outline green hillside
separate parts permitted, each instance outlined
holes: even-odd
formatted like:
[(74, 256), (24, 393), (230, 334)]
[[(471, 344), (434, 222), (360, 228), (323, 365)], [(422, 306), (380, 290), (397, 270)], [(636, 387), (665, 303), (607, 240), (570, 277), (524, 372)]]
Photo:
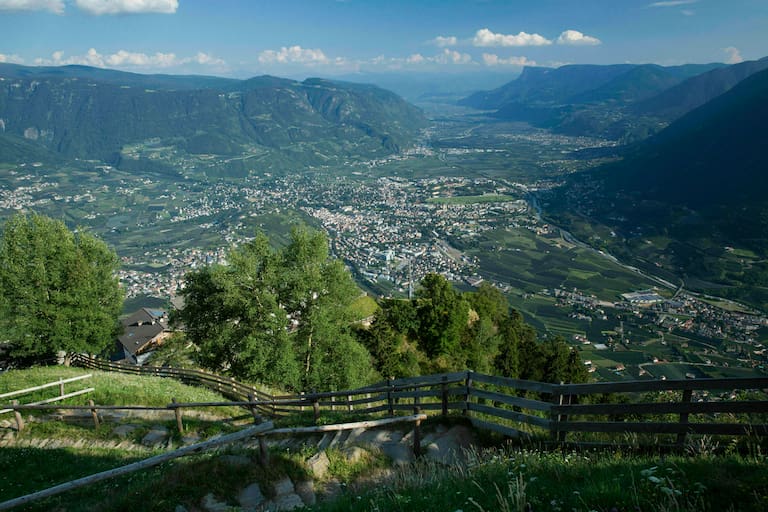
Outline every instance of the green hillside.
[[(264, 152), (309, 164), (321, 164), (349, 157), (372, 157), (390, 154), (411, 143), (426, 122), (420, 111), (394, 94), (376, 87), (313, 79), (302, 82), (272, 77), (259, 77), (243, 81), (205, 77), (142, 75), (82, 67), (40, 68), (0, 65), (0, 77), (4, 78), (0, 93), (0, 119), (4, 120), (2, 137), (20, 138), (67, 158), (98, 159), (131, 171), (152, 168), (179, 173), (178, 167), (138, 151), (125, 152), (132, 145), (161, 148), (174, 154), (176, 161), (210, 155), (224, 162), (224, 169), (240, 174), (257, 163)], [(243, 158), (255, 158), (252, 162), (243, 162)]]

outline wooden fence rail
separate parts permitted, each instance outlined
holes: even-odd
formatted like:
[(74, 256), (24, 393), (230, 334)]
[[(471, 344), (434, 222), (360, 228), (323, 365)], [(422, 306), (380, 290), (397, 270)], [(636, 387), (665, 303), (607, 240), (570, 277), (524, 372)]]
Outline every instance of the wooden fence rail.
[[(0, 400), (17, 397), (58, 386), (59, 395), (54, 397), (31, 403), (26, 405), (38, 405), (51, 403), (87, 393), (94, 391), (94, 388), (87, 388), (69, 393), (65, 393), (65, 384), (79, 381), (91, 378), (93, 374), (84, 374), (86, 375), (77, 376), (65, 379), (60, 379), (56, 381), (20, 390), (0, 394)], [(0, 409), (0, 414), (3, 414), (14, 411), (14, 408)]]
[[(89, 368), (171, 377), (215, 389), (235, 401), (190, 404), (174, 403), (166, 407), (175, 411), (194, 407), (240, 406), (271, 417), (312, 410), (316, 421), (323, 411), (395, 415), (401, 411), (419, 410), (467, 416), (476, 426), (497, 431), (509, 436), (527, 435), (536, 432), (549, 433), (551, 441), (565, 443), (569, 434), (599, 434), (644, 433), (676, 435), (676, 444), (684, 444), (687, 434), (768, 436), (768, 378), (749, 378), (627, 381), (614, 383), (557, 384), (521, 380), (466, 371), (388, 380), (353, 390), (273, 396), (229, 378), (197, 370), (139, 367), (106, 362), (80, 355), (73, 362)], [(643, 401), (644, 394), (667, 392), (664, 400), (659, 402)], [(736, 391), (758, 391), (758, 399), (739, 399), (734, 396)], [(722, 391), (724, 398), (715, 395)]]

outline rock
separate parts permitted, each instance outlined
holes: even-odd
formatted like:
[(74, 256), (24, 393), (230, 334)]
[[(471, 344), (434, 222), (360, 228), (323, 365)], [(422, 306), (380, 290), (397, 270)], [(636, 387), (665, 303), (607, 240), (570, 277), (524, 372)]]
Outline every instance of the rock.
[(201, 505), (206, 511), (211, 512), (226, 512), (230, 511), (232, 507), (231, 507), (225, 503), (218, 501), (212, 493), (208, 493), (203, 499)]
[(182, 437), (182, 444), (185, 445), (189, 445), (198, 443), (200, 440), (200, 435), (196, 432), (189, 432)]
[(12, 423), (10, 421), (6, 420), (0, 420), (0, 428), (7, 429), (11, 428), (12, 427)]
[(336, 497), (342, 493), (343, 487), (341, 483), (338, 479), (334, 478), (324, 483), (322, 490), (324, 500), (328, 500), (332, 499)]
[(254, 510), (264, 502), (265, 498), (262, 493), (258, 483), (253, 483), (242, 490), (241, 490), (238, 496), (238, 502), (244, 511), (250, 510)]
[(319, 451), (323, 451), (327, 448), (328, 448), (330, 444), (333, 439), (334, 435), (333, 433), (325, 433), (318, 443), (317, 446), (317, 450)]
[(309, 458), (306, 462), (309, 469), (312, 473), (317, 479), (322, 479), (326, 474), (329, 468), (330, 462), (327, 455), (324, 451), (321, 451)]
[(292, 493), (295, 491), (293, 483), (290, 478), (286, 477), (273, 483), (273, 489), (275, 496), (279, 496)]
[(114, 428), (112, 432), (116, 435), (122, 439), (124, 439), (128, 437), (140, 427), (138, 425), (130, 424), (124, 424), (118, 426)]
[(370, 430), (357, 437), (357, 443), (361, 445), (369, 445), (375, 447), (380, 447), (383, 443), (398, 442), (402, 439), (403, 435), (397, 431), (375, 430)]
[(357, 428), (350, 431), (348, 438), (347, 436), (346, 444), (351, 445), (357, 443), (360, 436), (366, 432), (366, 429), (362, 428)]
[(473, 442), (473, 434), (471, 430), (465, 426), (461, 425), (457, 425), (448, 430), (444, 435), (428, 445), (426, 449), (426, 456), (435, 461), (447, 464), (454, 464), (464, 461), (464, 449), (468, 448)]
[(360, 460), (368, 454), (368, 451), (362, 448), (355, 446), (345, 448), (341, 451), (347, 461), (354, 464)]
[(289, 511), (300, 507), (304, 507), (304, 503), (300, 497), (294, 493), (285, 494), (275, 497), (272, 501), (274, 508), (273, 510), (280, 511)]
[(141, 442), (143, 446), (153, 447), (163, 443), (167, 440), (169, 436), (168, 431), (165, 427), (157, 425), (151, 427), (151, 429), (143, 438)]
[(411, 446), (401, 444), (397, 442), (388, 442), (386, 443), (382, 443), (379, 447), (384, 454), (392, 460), (393, 465), (398, 466), (402, 466), (410, 464), (414, 458)]
[(311, 481), (302, 481), (295, 484), (295, 490), (297, 495), (302, 499), (303, 503), (307, 506), (312, 506), (316, 504), (316, 495), (314, 491), (314, 482), (310, 480)]

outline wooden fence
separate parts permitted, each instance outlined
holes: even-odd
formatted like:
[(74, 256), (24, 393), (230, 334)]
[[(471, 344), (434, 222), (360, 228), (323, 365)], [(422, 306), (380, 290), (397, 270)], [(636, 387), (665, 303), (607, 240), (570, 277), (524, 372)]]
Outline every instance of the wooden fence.
[(91, 378), (93, 374), (86, 374), (79, 376), (73, 377), (56, 381), (33, 387), (0, 394), (0, 401), (6, 400), (14, 397), (13, 404), (10, 408), (0, 409), (0, 415), (11, 412), (15, 412), (17, 417), (17, 424), (22, 425), (18, 412), (15, 408), (20, 403), (15, 398), (51, 388), (58, 387), (59, 395), (38, 401), (29, 403), (24, 405), (39, 405), (48, 404), (92, 392), (95, 388), (87, 388), (75, 391), (69, 393), (65, 393), (65, 384), (67, 384)]
[[(600, 435), (625, 433), (671, 435), (677, 444), (684, 444), (687, 434), (768, 436), (768, 378), (749, 378), (629, 381), (614, 383), (554, 384), (506, 378), (467, 371), (389, 380), (359, 389), (294, 395), (270, 395), (234, 380), (201, 371), (124, 365), (78, 356), (73, 363), (90, 368), (174, 378), (215, 389), (235, 401), (204, 403), (172, 403), (167, 406), (181, 419), (181, 409), (226, 406), (242, 406), (257, 414), (275, 417), (303, 411), (312, 411), (317, 421), (323, 410), (363, 414), (397, 414), (426, 411), (443, 415), (458, 414), (465, 416), (477, 427), (493, 430), (512, 437), (536, 433), (548, 433), (552, 442), (565, 443), (569, 434), (578, 434), (582, 440), (585, 434)], [(755, 398), (743, 399), (752, 390)]]

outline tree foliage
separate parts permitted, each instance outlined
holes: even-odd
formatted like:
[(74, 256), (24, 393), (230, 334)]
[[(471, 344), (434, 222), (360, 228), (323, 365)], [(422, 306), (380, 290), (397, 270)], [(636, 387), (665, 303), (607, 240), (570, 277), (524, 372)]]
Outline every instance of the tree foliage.
[(330, 257), (327, 240), (323, 233), (301, 227), (292, 229), (290, 244), (280, 249), (272, 248), (267, 237), (261, 233), (252, 241), (229, 252), (229, 265), (214, 265), (186, 274), (184, 291), (185, 307), (176, 317), (186, 325), (188, 338), (200, 348), (197, 356), (201, 365), (216, 371), (225, 371), (236, 377), (259, 381), (291, 389), (343, 389), (367, 384), (374, 376), (369, 353), (351, 334), (349, 306), (360, 293), (349, 273), (341, 262)]
[(118, 316), (121, 310), (124, 295), (117, 278), (118, 257), (106, 244), (88, 233), (71, 231), (60, 221), (33, 214), (28, 216), (19, 214), (6, 221), (0, 243), (0, 333), (3, 339), (10, 341), (13, 355), (28, 358), (45, 358), (54, 355), (57, 351), (103, 353), (113, 346), (114, 338), (119, 331)]
[(538, 341), (536, 332), (516, 310), (510, 308), (507, 299), (501, 291), (487, 283), (482, 283), (476, 292), (458, 293), (442, 275), (430, 274), (423, 279), (416, 300), (386, 300), (369, 329), (359, 331), (359, 337), (374, 356), (378, 370), (384, 375), (402, 377), (438, 371), (453, 371), (467, 369), (509, 377), (551, 382), (583, 382), (587, 380), (587, 374), (577, 352), (573, 350), (560, 338)]

